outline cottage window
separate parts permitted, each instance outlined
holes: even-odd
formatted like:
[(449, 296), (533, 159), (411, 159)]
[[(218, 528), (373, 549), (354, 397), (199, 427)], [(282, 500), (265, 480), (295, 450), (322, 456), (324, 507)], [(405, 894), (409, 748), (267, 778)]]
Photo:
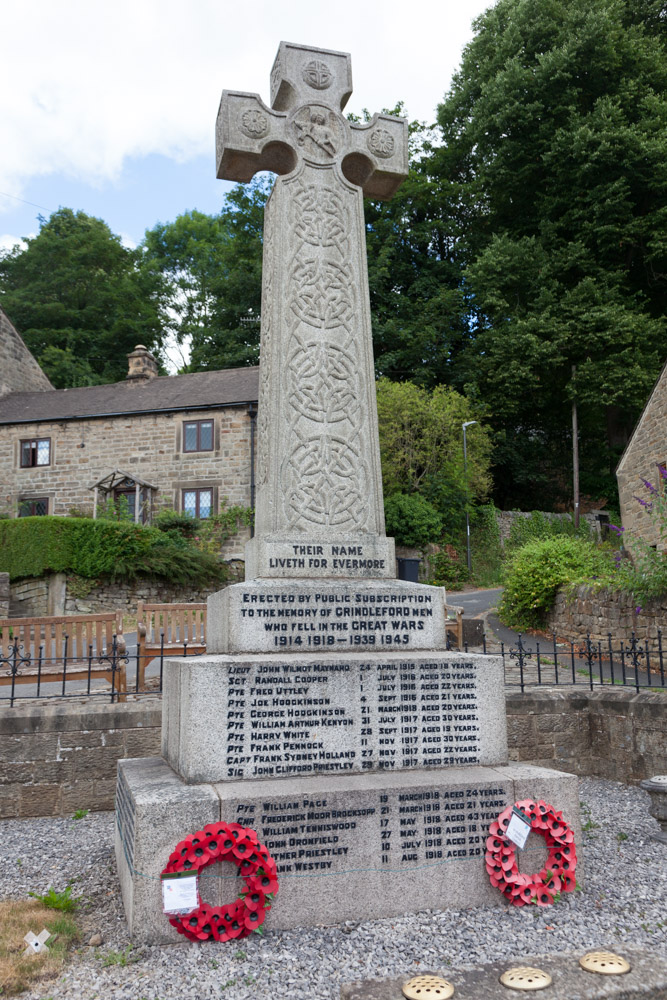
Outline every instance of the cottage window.
[(208, 489), (193, 489), (183, 490), (182, 498), (183, 496), (182, 507), (183, 513), (196, 518), (206, 518), (210, 517), (213, 511), (213, 489)]
[(40, 466), (46, 466), (50, 464), (50, 438), (43, 439), (21, 440), (21, 467), (26, 468)]
[(201, 420), (195, 421), (184, 422), (183, 427), (183, 448), (184, 452), (192, 452), (209, 451), (213, 450), (213, 420)]
[(48, 514), (48, 498), (36, 498), (34, 499), (28, 499), (19, 501), (18, 517), (39, 516), (44, 516)]

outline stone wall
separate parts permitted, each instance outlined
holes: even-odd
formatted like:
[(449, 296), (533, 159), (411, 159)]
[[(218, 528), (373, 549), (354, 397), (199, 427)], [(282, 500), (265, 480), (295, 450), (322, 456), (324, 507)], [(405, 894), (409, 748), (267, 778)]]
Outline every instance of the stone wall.
[[(0, 426), (0, 480), (3, 484), (2, 510), (15, 516), (21, 500), (43, 498), (48, 500), (48, 514), (66, 516), (73, 510), (92, 516), (94, 496), (89, 487), (116, 469), (134, 475), (156, 488), (152, 494), (153, 511), (165, 506), (181, 511), (183, 489), (213, 488), (215, 510), (226, 496), (232, 505), (250, 506), (250, 418), (244, 407), (221, 409), (177, 413), (130, 414), (114, 417)], [(215, 427), (214, 448), (211, 452), (184, 452), (182, 446), (183, 422), (212, 419)], [(50, 439), (50, 465), (20, 468), (20, 441), (29, 438)], [(228, 558), (243, 558), (243, 538), (236, 535), (237, 549)]]
[[(501, 545), (504, 546), (511, 534), (512, 525), (518, 520), (530, 518), (533, 513), (538, 513), (548, 521), (571, 520), (571, 513), (539, 512), (512, 510), (510, 511), (497, 511), (496, 516), (499, 532)], [(589, 512), (581, 516), (581, 520), (587, 522), (594, 534), (600, 535), (600, 525), (597, 512)]]
[(581, 776), (596, 776), (629, 783), (635, 783), (659, 773), (664, 773), (667, 756), (667, 693), (643, 691), (638, 694), (631, 690), (600, 690), (579, 692), (552, 688), (535, 690), (525, 694), (513, 693), (506, 696), (510, 760), (529, 761), (537, 765), (573, 772)]
[(5, 618), (9, 616), (10, 598), (10, 587), (9, 574), (5, 573), (0, 573), (0, 618)]
[[(151, 695), (138, 701), (115, 705), (87, 700), (80, 703), (54, 701), (50, 704), (0, 709), (0, 816), (70, 815), (77, 809), (113, 809), (118, 759), (160, 755), (161, 700)], [(524, 695), (513, 693), (506, 697), (510, 759), (572, 772), (582, 776), (597, 776), (634, 784), (664, 770), (667, 754), (666, 693), (607, 690), (577, 692), (544, 688)]]
[[(140, 580), (130, 583), (84, 581), (80, 578), (67, 577), (64, 598), (54, 607), (53, 594), (49, 600), (49, 591), (61, 578), (60, 573), (49, 577), (23, 580), (10, 584), (10, 616), (15, 617), (30, 617), (51, 614), (91, 614), (119, 610), (126, 614), (135, 614), (139, 600), (151, 603), (197, 603), (206, 601), (211, 594), (223, 588), (226, 584), (216, 584), (206, 588), (175, 586), (165, 582)], [(240, 562), (229, 563), (231, 575), (228, 583), (243, 579), (244, 564)]]
[(642, 482), (642, 477), (655, 484), (661, 478), (657, 466), (667, 466), (667, 364), (663, 369), (618, 466), (617, 477), (622, 524), (626, 531), (624, 542), (628, 548), (632, 548), (632, 537), (639, 537), (649, 544), (664, 550), (666, 542), (660, 537), (657, 521), (646, 508), (636, 501), (635, 495), (648, 500), (649, 495)]
[(78, 703), (55, 701), (44, 706), (0, 708), (0, 818), (55, 815), (71, 815), (76, 809), (105, 810), (114, 808), (117, 761), (122, 758), (155, 756), (160, 754), (161, 705), (159, 697), (147, 697), (138, 702), (113, 705), (89, 701)]
[[(547, 617), (547, 631), (571, 640), (585, 639), (588, 633), (595, 641), (608, 642), (608, 634), (612, 633), (614, 649), (620, 648), (620, 643), (630, 641), (633, 631), (642, 642), (648, 638), (650, 651), (656, 651), (658, 647), (658, 628), (667, 626), (667, 598), (646, 603), (640, 606), (630, 595), (613, 591), (603, 591), (595, 592), (586, 587), (580, 587), (573, 599), (560, 590), (551, 611)], [(667, 655), (667, 631), (663, 643), (663, 650)]]
[(30, 352), (19, 334), (4, 312), (0, 308), (0, 396), (19, 391), (38, 391), (53, 390), (52, 385)]
[(15, 582), (10, 584), (10, 592), (9, 613), (11, 617), (41, 617), (47, 615), (48, 603), (48, 578), (30, 578)]

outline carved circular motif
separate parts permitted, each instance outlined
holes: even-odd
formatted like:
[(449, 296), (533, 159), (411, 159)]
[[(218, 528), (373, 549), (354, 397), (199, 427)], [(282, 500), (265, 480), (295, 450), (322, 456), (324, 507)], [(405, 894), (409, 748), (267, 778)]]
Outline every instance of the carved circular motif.
[(269, 125), (267, 116), (257, 109), (248, 109), (241, 114), (240, 119), (240, 128), (243, 133), (252, 138), (260, 138), (267, 134)]
[(319, 90), (325, 90), (331, 85), (333, 77), (331, 71), (326, 63), (320, 60), (312, 60), (303, 67), (302, 77), (305, 83), (314, 89)]
[(312, 342), (305, 345), (298, 341), (287, 365), (289, 384), (289, 404), (303, 416), (315, 422), (334, 423), (347, 419), (352, 420), (359, 406), (358, 391), (358, 362), (351, 352), (345, 350), (335, 344)]
[(368, 147), (373, 154), (382, 158), (387, 158), (393, 155), (395, 147), (395, 142), (393, 137), (389, 131), (381, 128), (376, 128), (369, 136), (367, 142)]
[(368, 505), (365, 468), (358, 449), (353, 443), (328, 434), (322, 434), (299, 442), (284, 464), (282, 476), (286, 511), (291, 527), (329, 526), (341, 529), (364, 528)]
[(296, 142), (303, 152), (304, 158), (317, 163), (332, 163), (340, 152), (343, 144), (343, 132), (342, 127), (335, 112), (323, 105), (311, 104), (299, 108), (294, 114), (292, 121), (292, 127), (295, 133)]

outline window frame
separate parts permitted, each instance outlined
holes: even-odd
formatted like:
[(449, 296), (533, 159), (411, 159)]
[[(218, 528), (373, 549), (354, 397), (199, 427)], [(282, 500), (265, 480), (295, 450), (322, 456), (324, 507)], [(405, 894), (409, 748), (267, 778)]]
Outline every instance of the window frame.
[[(215, 422), (214, 418), (205, 418), (207, 419), (183, 421), (182, 432), (182, 451), (186, 454), (193, 454), (201, 452), (213, 452), (215, 447)], [(201, 446), (201, 429), (204, 424), (210, 425), (211, 429), (211, 444), (210, 448), (205, 448)], [(196, 426), (196, 448), (186, 448), (186, 428), (190, 426)]]
[[(44, 468), (51, 465), (52, 452), (51, 437), (34, 437), (27, 439), (20, 439), (19, 446), (19, 460), (21, 468)], [(39, 445), (44, 442), (48, 442), (48, 462), (37, 463)], [(24, 456), (24, 446), (29, 445), (31, 455), (35, 460), (25, 464), (23, 460)]]
[[(214, 488), (210, 486), (204, 487), (183, 487), (181, 490), (181, 513), (185, 514), (189, 514), (185, 504), (185, 497), (186, 493), (194, 493), (196, 496), (195, 514), (191, 515), (195, 519), (207, 519), (215, 514), (215, 492)], [(200, 502), (200, 495), (205, 492), (210, 494), (210, 513), (207, 517), (202, 518), (200, 511), (201, 507)]]
[[(17, 517), (40, 516), (48, 516), (49, 512), (49, 497), (29, 497), (27, 498), (20, 498), (18, 501), (18, 508)], [(21, 513), (21, 510), (24, 505), (34, 505), (39, 503), (45, 503), (46, 508), (43, 514), (38, 514), (34, 513), (34, 510), (27, 513)]]

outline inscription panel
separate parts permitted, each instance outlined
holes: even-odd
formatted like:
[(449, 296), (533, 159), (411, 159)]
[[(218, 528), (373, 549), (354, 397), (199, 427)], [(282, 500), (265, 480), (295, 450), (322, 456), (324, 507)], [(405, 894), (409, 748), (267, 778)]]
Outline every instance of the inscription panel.
[(256, 830), (278, 864), (279, 875), (331, 871), (371, 864), (380, 871), (410, 868), (428, 863), (484, 858), (487, 827), (507, 805), (508, 791), (505, 783), (495, 780), (482, 787), (469, 786), (410, 789), (387, 788), (364, 794), (362, 803), (331, 794), (294, 797), (289, 799), (258, 802), (238, 800), (233, 820)]
[[(383, 582), (360, 581), (352, 583), (310, 582), (277, 583), (252, 581), (227, 588), (220, 597), (221, 611), (217, 612), (217, 598), (211, 602), (209, 617), (211, 640), (217, 643), (219, 630), (223, 637), (223, 652), (310, 652), (360, 650), (380, 652), (390, 649), (441, 649), (446, 645), (444, 591), (439, 588), (409, 584), (401, 581)], [(296, 557), (306, 562), (330, 561), (330, 551), (349, 553), (334, 555), (336, 561), (358, 561), (350, 552), (358, 547), (313, 545), (293, 547), (305, 553)]]
[(224, 763), (226, 778), (262, 778), (413, 768), (469, 765), (490, 762), (481, 722), (477, 672), (472, 661), (453, 662), (441, 659), (398, 662), (338, 660), (234, 664), (228, 668), (228, 704)]

